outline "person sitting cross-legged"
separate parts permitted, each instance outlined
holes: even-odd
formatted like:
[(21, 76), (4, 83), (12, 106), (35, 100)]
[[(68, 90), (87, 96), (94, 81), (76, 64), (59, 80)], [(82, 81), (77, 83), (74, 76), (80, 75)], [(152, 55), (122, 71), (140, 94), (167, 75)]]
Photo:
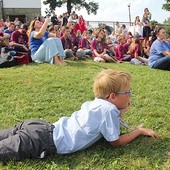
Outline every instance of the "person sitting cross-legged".
[(98, 29), (95, 34), (96, 38), (92, 41), (91, 46), (92, 53), (93, 55), (94, 61), (99, 62), (115, 62), (113, 63), (117, 62), (113, 57), (112, 59), (112, 55), (111, 57), (107, 52), (109, 52), (109, 48), (106, 42), (106, 37), (105, 33), (103, 29)]
[(118, 44), (115, 49), (115, 56), (118, 61), (130, 61), (131, 60), (131, 56), (128, 54), (127, 53), (126, 49), (124, 45), (125, 45), (125, 36), (123, 35), (119, 35), (118, 38)]
[(82, 50), (84, 54), (84, 56), (88, 58), (88, 57), (92, 56), (91, 43), (90, 37), (91, 35), (90, 31), (84, 31), (83, 36), (84, 37), (80, 40), (79, 45), (79, 49), (77, 50)]
[(66, 57), (66, 58), (70, 58), (74, 60), (77, 60), (77, 58), (74, 51), (73, 46), (71, 39), (70, 32), (70, 28), (67, 26), (66, 26), (62, 29), (63, 33), (63, 37), (62, 35), (61, 40), (63, 46)]

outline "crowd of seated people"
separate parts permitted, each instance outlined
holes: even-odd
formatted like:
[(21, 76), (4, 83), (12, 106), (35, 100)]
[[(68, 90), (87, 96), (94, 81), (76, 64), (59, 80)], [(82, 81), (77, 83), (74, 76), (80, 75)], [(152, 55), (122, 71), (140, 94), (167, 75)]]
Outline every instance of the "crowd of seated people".
[[(142, 19), (141, 21), (139, 16), (136, 16), (133, 25), (133, 31), (130, 26), (129, 30), (125, 24), (120, 25), (118, 21), (115, 23), (115, 27), (111, 29), (105, 28), (107, 27), (104, 23), (105, 27), (93, 28), (88, 26), (82, 15), (78, 16), (74, 10), (69, 16), (67, 12), (57, 16), (55, 12), (53, 12), (51, 18), (44, 18), (40, 16), (35, 17), (29, 24), (21, 23), (17, 17), (14, 22), (7, 20), (4, 22), (0, 20), (0, 43), (6, 46), (13, 51), (25, 52), (29, 53), (31, 58), (33, 61), (42, 63), (47, 62), (53, 64), (66, 65), (65, 59), (69, 58), (76, 60), (87, 60), (85, 59), (90, 58), (97, 62), (111, 62), (115, 63), (122, 62), (128, 62), (132, 64), (148, 65), (148, 59), (150, 55), (150, 51), (152, 43), (157, 39), (156, 30), (151, 23), (151, 14), (148, 8), (145, 8)], [(53, 49), (58, 48), (57, 51)]]

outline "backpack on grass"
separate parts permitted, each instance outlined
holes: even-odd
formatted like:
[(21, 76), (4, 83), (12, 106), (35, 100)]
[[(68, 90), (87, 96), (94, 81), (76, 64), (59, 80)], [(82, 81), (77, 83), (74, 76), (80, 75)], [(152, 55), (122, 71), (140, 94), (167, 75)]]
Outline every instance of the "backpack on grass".
[(12, 67), (18, 65), (16, 59), (13, 57), (9, 55), (8, 54), (7, 52), (6, 55), (2, 56), (4, 57), (0, 56), (0, 68), (5, 68)]

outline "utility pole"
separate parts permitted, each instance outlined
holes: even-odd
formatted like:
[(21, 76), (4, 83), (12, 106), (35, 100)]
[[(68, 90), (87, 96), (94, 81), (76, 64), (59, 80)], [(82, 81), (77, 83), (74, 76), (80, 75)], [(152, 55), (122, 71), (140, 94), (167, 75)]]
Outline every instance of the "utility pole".
[(128, 7), (129, 17), (130, 27), (131, 25), (131, 11), (130, 10), (131, 4), (129, 2)]
[(6, 19), (4, 17), (4, 15), (3, 2), (3, 0), (0, 0), (0, 8), (1, 12), (0, 10), (1, 17), (2, 19)]

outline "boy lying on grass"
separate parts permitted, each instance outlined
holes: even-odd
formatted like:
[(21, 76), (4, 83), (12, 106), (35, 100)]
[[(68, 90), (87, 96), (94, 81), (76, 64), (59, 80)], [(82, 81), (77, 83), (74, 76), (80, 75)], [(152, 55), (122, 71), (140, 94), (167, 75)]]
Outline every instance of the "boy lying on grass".
[(120, 125), (126, 126), (121, 117), (128, 109), (130, 105), (131, 91), (130, 89), (131, 77), (128, 73), (121, 71), (115, 71), (108, 69), (100, 72), (95, 79), (93, 88), (95, 99), (84, 103), (79, 111), (75, 111), (70, 117), (63, 117), (53, 124), (47, 122), (42, 120), (28, 120), (24, 121), (15, 127), (10, 129), (0, 130), (0, 161), (19, 160), (27, 158), (44, 158), (53, 154), (67, 154), (75, 152), (86, 148), (90, 146), (103, 137), (113, 146), (125, 145), (141, 135), (149, 136), (153, 138), (158, 138), (158, 136), (153, 130), (141, 127), (139, 127), (126, 134), (120, 135)]

